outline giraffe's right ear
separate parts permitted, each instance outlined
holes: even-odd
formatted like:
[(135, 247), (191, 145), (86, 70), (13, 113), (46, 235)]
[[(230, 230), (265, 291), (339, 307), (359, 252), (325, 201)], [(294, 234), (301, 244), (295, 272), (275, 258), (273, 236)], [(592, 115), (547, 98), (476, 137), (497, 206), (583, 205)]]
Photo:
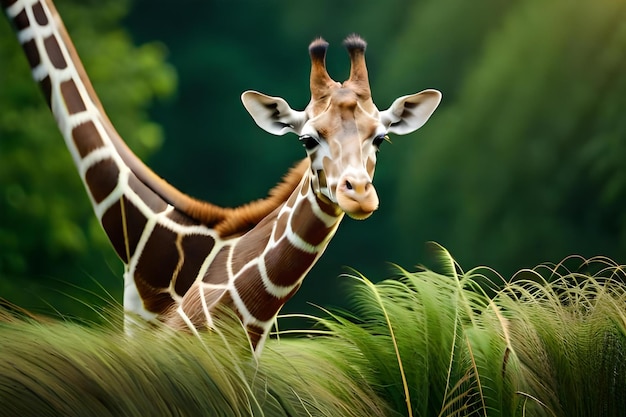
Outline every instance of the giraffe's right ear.
[(255, 91), (247, 91), (242, 94), (241, 99), (244, 106), (259, 127), (272, 134), (277, 135), (283, 135), (289, 132), (299, 134), (306, 121), (306, 112), (293, 110), (285, 100), (279, 97), (271, 97)]
[(408, 134), (418, 129), (425, 124), (440, 103), (442, 95), (438, 90), (429, 89), (418, 93), (401, 97), (395, 100), (389, 109), (380, 112), (381, 121), (387, 128), (389, 133), (401, 135)]

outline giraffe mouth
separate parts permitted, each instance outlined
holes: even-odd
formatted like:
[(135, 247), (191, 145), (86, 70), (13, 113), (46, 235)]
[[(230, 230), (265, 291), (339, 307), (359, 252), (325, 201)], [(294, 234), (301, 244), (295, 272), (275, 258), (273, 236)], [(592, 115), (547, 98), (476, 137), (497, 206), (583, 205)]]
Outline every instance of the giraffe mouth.
[(366, 206), (362, 205), (357, 202), (351, 201), (343, 204), (339, 203), (340, 208), (351, 218), (357, 220), (364, 220), (371, 216), (378, 207), (378, 205), (372, 206), (373, 205)]
[(360, 211), (358, 212), (346, 212), (347, 215), (351, 218), (357, 220), (364, 220), (370, 217), (373, 213), (373, 211), (368, 212)]
[(337, 188), (336, 196), (339, 207), (350, 217), (357, 220), (363, 220), (371, 216), (377, 209), (379, 204), (379, 200), (375, 189), (371, 182), (367, 182), (360, 184), (353, 185), (349, 180), (343, 180)]

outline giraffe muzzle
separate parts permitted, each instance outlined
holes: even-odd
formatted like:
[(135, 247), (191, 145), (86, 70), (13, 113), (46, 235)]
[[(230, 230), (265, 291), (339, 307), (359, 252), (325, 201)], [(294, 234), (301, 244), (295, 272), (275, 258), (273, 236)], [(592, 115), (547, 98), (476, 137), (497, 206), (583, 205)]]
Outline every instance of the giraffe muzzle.
[(368, 218), (378, 207), (379, 201), (375, 188), (369, 178), (365, 177), (346, 176), (341, 178), (337, 187), (336, 198), (337, 196), (337, 203), (342, 210), (350, 217), (354, 219), (361, 220)]

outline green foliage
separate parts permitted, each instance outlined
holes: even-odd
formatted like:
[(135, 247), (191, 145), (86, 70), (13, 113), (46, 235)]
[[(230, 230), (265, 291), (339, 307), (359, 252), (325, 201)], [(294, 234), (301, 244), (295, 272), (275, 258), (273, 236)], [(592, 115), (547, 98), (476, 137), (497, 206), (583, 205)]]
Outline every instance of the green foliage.
[[(0, 59), (3, 69), (0, 73), (0, 139), (0, 282), (0, 293), (18, 303), (36, 309), (43, 308), (38, 297), (59, 287), (70, 294), (72, 283), (84, 289), (93, 289), (95, 281), (121, 295), (121, 267), (95, 217), (69, 153), (40, 92), (31, 77), (27, 62), (6, 20), (0, 19)], [(155, 43), (134, 47), (126, 31), (118, 26), (128, 7), (126, 2), (114, 1), (98, 2), (97, 7), (78, 1), (58, 1), (58, 7), (104, 105), (113, 121), (132, 148), (142, 157), (154, 152), (161, 144), (163, 133), (160, 126), (148, 120), (147, 109), (153, 99), (170, 95), (176, 82), (173, 70), (164, 63), (165, 55), (163, 47)], [(56, 305), (66, 314), (76, 314), (84, 309), (81, 305), (68, 303), (68, 296), (47, 295), (44, 302)], [(97, 302), (91, 297), (84, 302)], [(94, 265), (87, 274), (87, 265)]]
[(626, 404), (623, 394), (626, 381), (625, 348), (625, 333), (626, 315), (623, 308), (626, 297), (623, 268), (605, 259), (596, 259), (588, 262), (583, 262), (579, 271), (569, 271), (562, 264), (552, 268), (545, 267), (523, 272), (523, 279), (505, 288), (494, 301), (506, 310), (510, 325), (511, 339), (515, 342), (512, 347), (512, 355), (532, 374), (528, 378), (530, 390), (525, 395), (530, 394), (551, 410), (553, 415), (584, 416), (605, 416), (620, 415)]
[(453, 262), (446, 253), (445, 270), (448, 276), (426, 271), (413, 274), (399, 268), (400, 275), (397, 279), (383, 281), (376, 285), (370, 284), (363, 276), (354, 296), (354, 320), (336, 317), (322, 322), (333, 334), (347, 345), (356, 347), (366, 359), (365, 367), (374, 377), (373, 383), (380, 393), (400, 415), (416, 416), (485, 414), (486, 410), (499, 410), (488, 414), (513, 416), (519, 402), (515, 393), (520, 376), (514, 373), (502, 377), (502, 360), (506, 347), (501, 323), (490, 305), (490, 300), (480, 289), (472, 274), (457, 275)]
[(336, 373), (336, 364), (314, 349), (301, 351), (295, 344), (290, 350), (275, 351), (263, 357), (260, 362), (253, 356), (242, 327), (236, 319), (224, 320), (219, 330), (198, 337), (156, 328), (133, 328), (132, 338), (115, 330), (119, 324), (90, 328), (74, 324), (12, 320), (0, 325), (0, 349), (3, 353), (0, 359), (0, 416), (75, 416), (96, 415), (100, 416), (193, 415), (224, 416), (382, 416), (381, 402), (356, 374), (344, 375)]
[[(514, 281), (505, 282), (492, 270), (482, 268), (463, 273), (445, 250), (437, 248), (443, 266), (441, 274), (426, 269), (413, 273), (397, 268), (399, 276), (374, 284), (361, 275), (353, 278), (353, 308), (314, 319), (317, 330), (287, 331), (268, 341), (260, 358), (254, 358), (240, 321), (225, 314), (217, 329), (199, 336), (177, 333), (161, 327), (132, 327), (132, 337), (118, 331), (121, 325), (116, 318), (103, 325), (88, 327), (65, 322), (25, 320), (0, 309), (0, 415), (189, 415), (260, 416), (620, 416), (626, 406), (626, 312), (626, 279), (623, 268), (606, 259), (568, 259), (559, 265), (519, 271)], [(120, 317), (122, 309), (116, 309), (106, 317)], [(308, 337), (292, 337), (295, 332)]]
[(341, 314), (320, 321), (331, 334), (328, 338), (337, 355), (358, 352), (362, 358), (359, 362), (376, 390), (400, 416), (458, 416), (462, 415), (517, 416), (618, 416), (625, 407), (626, 367), (623, 360), (626, 353), (626, 315), (623, 310), (626, 293), (623, 269), (604, 258), (581, 263), (579, 271), (569, 271), (562, 265), (521, 271), (514, 282), (506, 283), (490, 269), (482, 268), (462, 273), (447, 253), (442, 251), (443, 275), (427, 270), (415, 273), (400, 270), (400, 277), (373, 285), (361, 276), (354, 297), (354, 309), (349, 315)]
[(626, 95), (626, 84), (622, 69), (626, 63), (626, 4), (610, 0), (572, 2), (566, 0), (519, 1), (493, 25), (470, 67), (460, 73), (459, 89), (429, 126), (427, 139), (414, 146), (402, 177), (402, 212), (397, 218), (405, 238), (436, 239), (455, 251), (461, 262), (487, 263), (508, 274), (519, 268), (576, 253), (621, 257), (626, 249), (626, 218), (621, 209), (626, 201), (626, 172), (623, 165), (614, 160), (624, 153), (626, 126), (621, 113)]

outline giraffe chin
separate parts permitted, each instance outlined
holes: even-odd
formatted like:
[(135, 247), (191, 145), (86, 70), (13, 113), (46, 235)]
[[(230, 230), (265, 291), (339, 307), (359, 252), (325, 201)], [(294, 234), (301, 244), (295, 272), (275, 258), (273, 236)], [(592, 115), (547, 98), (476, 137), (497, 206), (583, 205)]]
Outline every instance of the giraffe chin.
[(340, 201), (338, 205), (350, 218), (357, 220), (364, 220), (371, 216), (373, 212), (377, 210), (379, 204), (368, 203), (370, 204), (362, 204), (356, 201), (352, 200), (346, 201)]
[(364, 212), (362, 211), (360, 212), (346, 212), (347, 215), (351, 218), (355, 220), (364, 220), (370, 217), (373, 213), (373, 211), (368, 212)]

